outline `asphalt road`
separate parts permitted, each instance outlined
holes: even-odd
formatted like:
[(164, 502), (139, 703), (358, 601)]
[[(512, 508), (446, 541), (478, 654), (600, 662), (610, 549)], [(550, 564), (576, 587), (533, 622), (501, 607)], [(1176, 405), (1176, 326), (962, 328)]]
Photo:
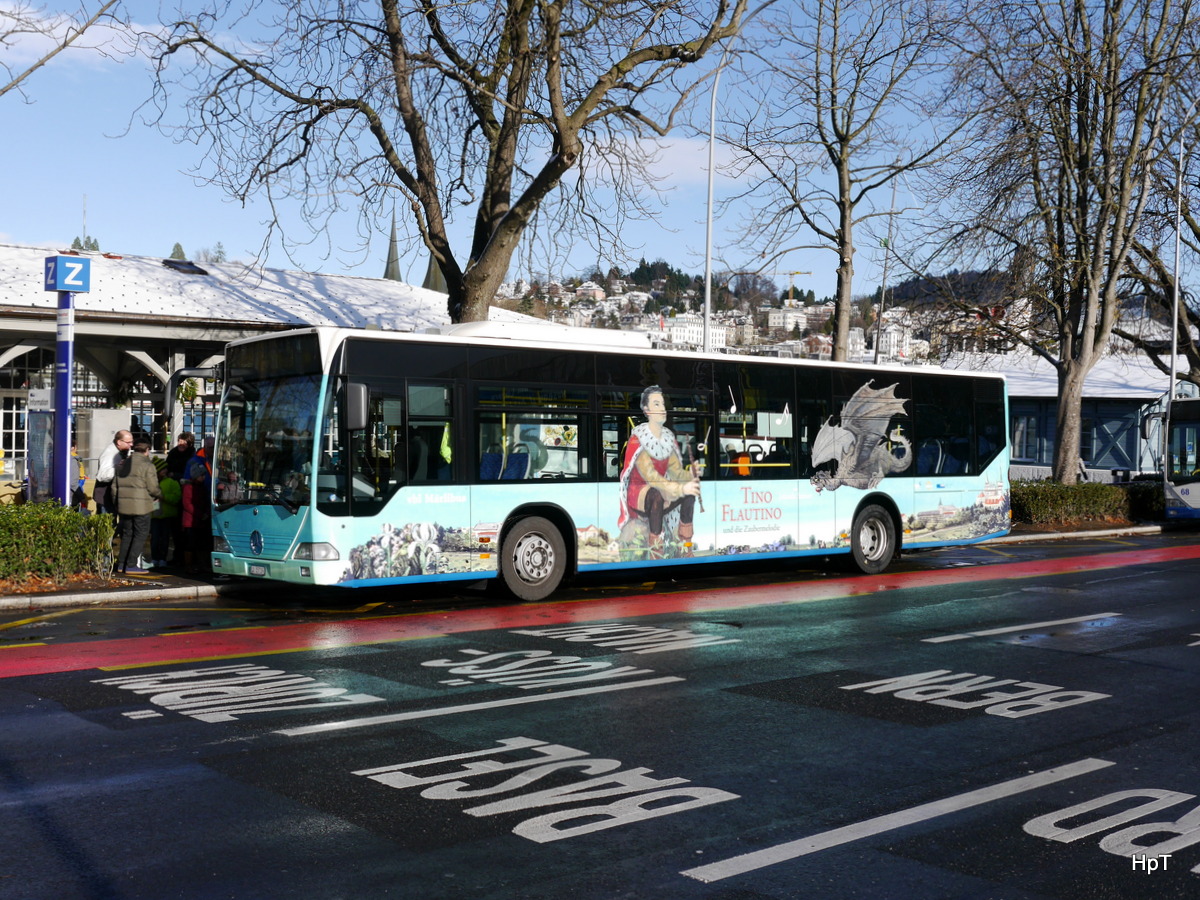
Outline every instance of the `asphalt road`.
[(1200, 545), (1190, 533), (963, 549), (915, 556), (877, 579), (829, 571), (742, 570), (714, 578), (583, 584), (557, 602), (510, 606), (480, 594), (247, 596), (0, 615), (0, 827), (8, 851), (0, 865), (0, 898), (29, 898), (595, 898), (1168, 898), (1200, 894), (1200, 772), (1196, 765), (1200, 668)]

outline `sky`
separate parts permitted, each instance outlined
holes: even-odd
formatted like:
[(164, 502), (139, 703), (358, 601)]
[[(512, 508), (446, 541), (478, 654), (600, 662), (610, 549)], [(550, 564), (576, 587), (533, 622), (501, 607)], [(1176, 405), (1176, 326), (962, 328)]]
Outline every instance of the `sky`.
[[(53, 59), (25, 83), (24, 96), (14, 90), (0, 97), (0, 165), (6, 177), (0, 200), (0, 243), (64, 249), (86, 230), (106, 252), (166, 257), (178, 242), (191, 257), (220, 243), (231, 260), (253, 261), (267, 233), (262, 204), (242, 206), (215, 187), (199, 184), (187, 172), (201, 161), (198, 146), (177, 143), (139, 120), (134, 112), (150, 93), (150, 73), (145, 61), (73, 48)], [(658, 164), (659, 185), (667, 194), (660, 222), (633, 223), (623, 236), (632, 258), (663, 259), (688, 273), (704, 273), (707, 196), (707, 140), (677, 136), (668, 141)], [(330, 235), (334, 251), (327, 255), (325, 246), (295, 249), (290, 260), (277, 243), (258, 259), (268, 267), (373, 277), (383, 276), (391, 222), (382, 220), (366, 255), (358, 251), (357, 221), (349, 214), (334, 222)], [(792, 271), (813, 273), (793, 276), (796, 290), (813, 290), (818, 298), (834, 294), (836, 256), (828, 251), (795, 252), (766, 273), (781, 290), (787, 288)], [(713, 222), (713, 272), (752, 267), (741, 252), (722, 252), (738, 217), (730, 212)], [(855, 294), (873, 290), (879, 276), (869, 251), (856, 256)], [(43, 48), (28, 40), (0, 55), (12, 69), (23, 69)], [(401, 278), (420, 284), (428, 257), (412, 253), (401, 260)], [(555, 276), (570, 277), (588, 272), (598, 261), (585, 249)], [(717, 200), (734, 189), (718, 172), (713, 182)], [(307, 236), (296, 217), (294, 234)], [(533, 275), (513, 268), (510, 278)]]

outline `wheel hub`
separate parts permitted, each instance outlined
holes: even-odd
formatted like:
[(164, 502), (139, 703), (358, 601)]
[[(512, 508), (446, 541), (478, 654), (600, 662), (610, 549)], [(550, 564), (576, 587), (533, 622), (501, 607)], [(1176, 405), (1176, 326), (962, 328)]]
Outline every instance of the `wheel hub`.
[(553, 548), (547, 540), (539, 534), (533, 533), (522, 538), (515, 547), (514, 560), (516, 572), (522, 580), (528, 583), (535, 583), (545, 579), (554, 570), (555, 560)]
[(884, 548), (884, 536), (882, 524), (874, 520), (870, 520), (864, 523), (860, 531), (860, 542), (863, 554), (868, 559), (873, 560), (878, 559)]

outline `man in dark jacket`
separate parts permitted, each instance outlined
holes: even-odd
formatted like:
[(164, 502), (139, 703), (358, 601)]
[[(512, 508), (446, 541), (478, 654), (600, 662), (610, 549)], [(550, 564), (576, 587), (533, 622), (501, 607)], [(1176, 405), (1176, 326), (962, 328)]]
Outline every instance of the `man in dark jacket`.
[(166, 470), (178, 479), (183, 476), (188, 462), (195, 453), (195, 437), (193, 433), (185, 431), (178, 436), (177, 443), (166, 455)]
[(130, 574), (147, 574), (140, 564), (140, 557), (146, 543), (155, 502), (162, 497), (156, 469), (149, 456), (150, 447), (148, 443), (138, 441), (129, 455), (119, 467), (112, 488), (116, 496), (120, 542), (115, 571)]

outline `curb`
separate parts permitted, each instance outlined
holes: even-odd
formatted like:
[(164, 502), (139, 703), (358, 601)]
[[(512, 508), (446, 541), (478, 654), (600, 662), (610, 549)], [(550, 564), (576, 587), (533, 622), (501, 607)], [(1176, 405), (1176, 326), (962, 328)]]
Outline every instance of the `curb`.
[(247, 583), (241, 582), (217, 585), (199, 582), (167, 587), (148, 586), (74, 593), (36, 594), (0, 596), (0, 611), (31, 611), (55, 607), (84, 607), (155, 601), (179, 601), (212, 599), (224, 593), (247, 587)]
[(1063, 540), (1081, 538), (1087, 538), (1110, 537), (1135, 534), (1161, 534), (1164, 529), (1158, 524), (1148, 526), (1130, 526), (1107, 529), (1086, 530), (1073, 532), (1028, 532), (1016, 534), (1011, 532), (1004, 537), (991, 539), (981, 542), (981, 545)]

